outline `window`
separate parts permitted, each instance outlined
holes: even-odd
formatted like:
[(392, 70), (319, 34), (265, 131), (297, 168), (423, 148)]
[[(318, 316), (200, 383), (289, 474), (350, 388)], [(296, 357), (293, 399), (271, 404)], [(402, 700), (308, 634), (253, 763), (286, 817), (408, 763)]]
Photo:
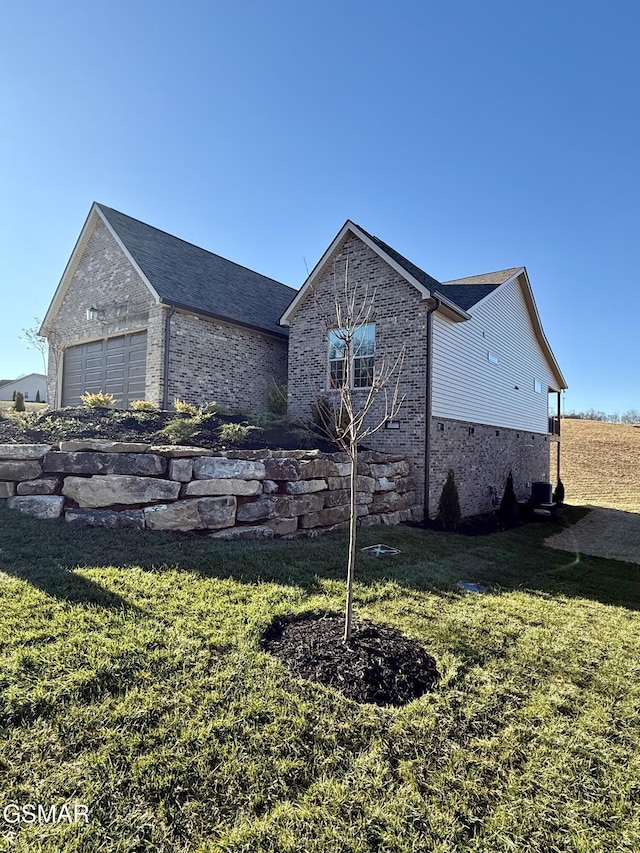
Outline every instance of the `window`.
[[(370, 387), (373, 383), (375, 336), (375, 323), (358, 326), (355, 330), (337, 329), (329, 332), (328, 360), (329, 364), (329, 379), (330, 387), (335, 388), (343, 387), (347, 379), (346, 375), (347, 361), (350, 360), (350, 369), (349, 386), (353, 388), (363, 388)], [(351, 347), (350, 359), (347, 359), (347, 344), (350, 340)]]

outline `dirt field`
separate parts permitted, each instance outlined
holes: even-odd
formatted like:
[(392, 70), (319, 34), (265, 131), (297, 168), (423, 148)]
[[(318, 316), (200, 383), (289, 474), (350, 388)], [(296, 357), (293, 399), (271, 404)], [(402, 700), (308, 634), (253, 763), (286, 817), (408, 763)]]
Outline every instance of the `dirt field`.
[[(566, 489), (565, 500), (571, 504), (589, 504), (640, 513), (640, 426), (571, 419), (563, 419), (561, 425), (562, 452), (561, 463), (561, 477)], [(552, 446), (551, 473), (555, 472), (555, 457)]]

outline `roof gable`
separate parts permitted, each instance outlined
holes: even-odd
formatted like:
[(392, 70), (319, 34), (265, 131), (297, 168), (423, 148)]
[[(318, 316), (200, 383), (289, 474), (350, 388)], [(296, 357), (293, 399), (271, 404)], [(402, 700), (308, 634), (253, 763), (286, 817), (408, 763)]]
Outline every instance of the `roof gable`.
[(98, 221), (103, 221), (157, 302), (170, 305), (282, 336), (287, 333), (279, 324), (279, 318), (295, 294), (292, 288), (203, 249), (106, 206), (94, 203), (43, 323), (43, 330), (50, 328), (89, 239)]
[(347, 220), (306, 280), (280, 319), (281, 324), (288, 325), (299, 305), (303, 302), (325, 264), (349, 231), (363, 242), (405, 279), (417, 289), (425, 300), (439, 298), (440, 304), (438, 308), (455, 320), (469, 319), (469, 315), (462, 308), (451, 301), (446, 294), (441, 293), (439, 282), (413, 264), (378, 238), (373, 236), (351, 221)]

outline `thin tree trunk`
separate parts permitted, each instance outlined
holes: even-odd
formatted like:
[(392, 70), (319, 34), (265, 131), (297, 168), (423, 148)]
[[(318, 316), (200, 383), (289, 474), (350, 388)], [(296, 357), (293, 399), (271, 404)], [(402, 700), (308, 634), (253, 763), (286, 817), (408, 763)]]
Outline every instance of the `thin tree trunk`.
[(349, 539), (346, 603), (345, 621), (344, 642), (347, 643), (351, 640), (352, 624), (353, 594), (353, 583), (355, 571), (356, 547), (356, 522), (357, 518), (356, 495), (357, 455), (357, 441), (352, 438), (350, 450), (351, 463), (350, 480), (350, 506)]

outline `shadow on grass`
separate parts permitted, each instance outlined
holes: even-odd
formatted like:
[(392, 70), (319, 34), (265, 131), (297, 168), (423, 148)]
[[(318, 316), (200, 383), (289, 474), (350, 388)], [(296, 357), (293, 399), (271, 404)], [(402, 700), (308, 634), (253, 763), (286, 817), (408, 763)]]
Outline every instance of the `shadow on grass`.
[[(307, 540), (258, 543), (216, 541), (207, 536), (131, 530), (78, 529), (62, 521), (40, 521), (10, 510), (0, 501), (0, 569), (62, 600), (113, 608), (132, 607), (122, 598), (72, 570), (79, 568), (109, 567), (124, 568), (136, 567), (154, 572), (178, 569), (207, 577), (235, 580), (250, 584), (269, 582), (298, 587), (310, 593), (317, 592), (327, 580), (345, 581), (347, 533)], [(457, 587), (458, 580), (484, 583), (494, 592), (519, 590), (540, 594), (585, 598), (640, 611), (640, 585), (637, 568), (630, 564), (555, 550), (542, 545), (545, 538), (582, 518), (587, 509), (567, 506), (559, 523), (531, 523), (511, 531), (480, 537), (470, 537), (403, 526), (370, 528), (359, 531), (359, 548), (383, 542), (402, 551), (397, 556), (377, 557), (359, 553), (356, 578), (359, 585), (372, 587), (391, 582), (407, 588), (448, 596), (462, 594)]]

